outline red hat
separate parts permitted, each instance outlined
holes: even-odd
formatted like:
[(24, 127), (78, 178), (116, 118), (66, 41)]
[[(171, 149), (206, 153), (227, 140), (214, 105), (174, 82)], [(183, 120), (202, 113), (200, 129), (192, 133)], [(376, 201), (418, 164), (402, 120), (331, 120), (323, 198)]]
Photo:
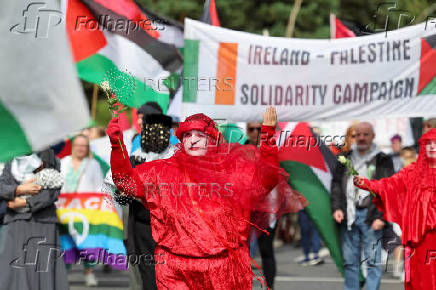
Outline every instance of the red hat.
[(205, 115), (201, 113), (195, 114), (186, 118), (184, 122), (179, 123), (179, 126), (176, 132), (176, 135), (179, 140), (182, 140), (183, 134), (186, 132), (193, 130), (197, 130), (205, 133), (217, 141), (219, 137), (219, 132), (215, 123), (212, 119)]
[(436, 140), (436, 128), (432, 128), (434, 129), (431, 129), (424, 134), (423, 134), (419, 140), (420, 147), (421, 146), (425, 146), (427, 142), (427, 141), (432, 140)]

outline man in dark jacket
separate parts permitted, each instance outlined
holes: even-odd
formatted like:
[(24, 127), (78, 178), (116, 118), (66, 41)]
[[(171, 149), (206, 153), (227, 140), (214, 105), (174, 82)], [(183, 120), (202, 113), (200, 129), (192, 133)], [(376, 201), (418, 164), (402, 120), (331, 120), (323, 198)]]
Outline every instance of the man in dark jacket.
[[(381, 246), (382, 230), (385, 224), (382, 218), (383, 214), (372, 204), (372, 195), (362, 191), (353, 186), (352, 176), (348, 175), (345, 166), (338, 164), (333, 176), (331, 192), (331, 203), (333, 216), (337, 223), (341, 224), (342, 247), (345, 273), (345, 290), (360, 289), (359, 276), (359, 266), (361, 262), (361, 249), (363, 249), (366, 263), (368, 268), (366, 283), (366, 290), (379, 289), (382, 272), (381, 265)], [(394, 172), (393, 165), (391, 158), (380, 151), (373, 142), (375, 135), (372, 125), (366, 122), (356, 124), (356, 144), (352, 145), (352, 150), (344, 154), (351, 162), (353, 166), (359, 173), (370, 179), (378, 179), (391, 176)]]

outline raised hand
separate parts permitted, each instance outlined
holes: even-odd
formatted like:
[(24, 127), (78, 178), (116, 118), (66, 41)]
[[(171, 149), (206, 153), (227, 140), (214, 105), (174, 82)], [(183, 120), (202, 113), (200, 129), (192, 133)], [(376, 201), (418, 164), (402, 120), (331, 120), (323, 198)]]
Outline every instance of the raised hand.
[(122, 137), (122, 131), (119, 125), (119, 117), (115, 117), (117, 118), (114, 118), (110, 121), (106, 130), (106, 132), (112, 143), (117, 143), (119, 142), (118, 139), (121, 135)]
[(271, 126), (276, 127), (277, 123), (277, 115), (276, 110), (274, 107), (270, 106), (270, 107), (266, 109), (266, 110), (263, 114), (263, 125), (267, 126)]

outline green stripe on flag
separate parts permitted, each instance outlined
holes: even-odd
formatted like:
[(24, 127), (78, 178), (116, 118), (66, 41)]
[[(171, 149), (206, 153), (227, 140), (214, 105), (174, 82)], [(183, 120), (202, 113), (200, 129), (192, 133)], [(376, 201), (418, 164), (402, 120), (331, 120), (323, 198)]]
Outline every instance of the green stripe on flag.
[(104, 56), (99, 54), (95, 54), (81, 61), (76, 64), (78, 72), (80, 78), (86, 81), (97, 84), (101, 84), (105, 79), (107, 72), (115, 73), (118, 76), (126, 75), (126, 79), (134, 79), (134, 84), (126, 84), (122, 83), (120, 87), (123, 89), (118, 89), (120, 102), (130, 107), (138, 108), (139, 107), (148, 101), (154, 101), (158, 103), (165, 113), (168, 107), (169, 101), (169, 93), (161, 93), (156, 91), (151, 87), (146, 85), (143, 81), (120, 70), (118, 68), (111, 60)]
[(419, 95), (423, 95), (436, 94), (436, 76), (432, 81), (427, 84), (422, 90)]
[[(123, 230), (119, 229), (119, 228), (108, 225), (103, 224), (99, 225), (96, 225), (90, 224), (89, 227), (88, 235), (104, 235), (108, 237), (123, 240), (124, 236), (123, 234)], [(69, 228), (68, 224), (59, 224), (59, 235), (69, 235)], [(76, 229), (78, 233), (83, 234), (83, 223), (81, 222), (75, 222), (73, 225), (74, 229)]]
[(341, 248), (340, 233), (338, 228), (332, 216), (330, 202), (330, 197), (329, 193), (317, 176), (309, 166), (298, 162), (290, 161), (281, 161), (280, 165), (290, 176), (289, 181), (290, 185), (296, 190), (303, 194), (309, 202), (309, 204), (306, 208), (307, 212), (316, 226), (326, 245), (330, 249), (330, 254), (336, 265), (338, 270), (343, 274), (343, 265)]
[(245, 144), (246, 140), (248, 139), (241, 128), (240, 129), (236, 123), (228, 123), (230, 124), (226, 124), (218, 125), (219, 132), (220, 131), (223, 135), (224, 139), (229, 143), (234, 143)]
[(183, 82), (183, 102), (191, 102), (195, 103), (197, 99), (197, 95), (198, 91), (197, 89), (198, 83), (198, 68), (199, 46), (199, 40), (193, 40), (185, 39), (184, 56)]
[[(32, 148), (29, 141), (28, 141), (22, 128), (18, 121), (0, 101), (0, 128), (2, 128), (2, 135), (0, 143), (0, 162), (5, 162), (10, 161), (13, 157), (27, 154), (32, 152)], [(31, 114), (30, 110), (28, 114)]]
[(96, 154), (93, 154), (94, 159), (98, 162), (102, 171), (104, 177), (106, 175), (110, 168), (110, 165), (104, 161), (101, 157)]

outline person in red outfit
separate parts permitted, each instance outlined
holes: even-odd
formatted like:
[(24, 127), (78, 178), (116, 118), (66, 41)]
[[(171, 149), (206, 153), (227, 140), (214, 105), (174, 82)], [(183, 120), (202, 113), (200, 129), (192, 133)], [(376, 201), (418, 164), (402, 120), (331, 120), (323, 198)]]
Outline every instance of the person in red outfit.
[(402, 228), (402, 242), (405, 247), (405, 290), (414, 289), (436, 290), (436, 129), (431, 129), (419, 139), (420, 152), (417, 162), (411, 164), (389, 178), (378, 180), (368, 180), (357, 175), (354, 179), (354, 184), (361, 189), (372, 191), (376, 196), (373, 201), (383, 213), (386, 220), (397, 223)]
[[(139, 197), (150, 211), (153, 237), (157, 244), (155, 251), (156, 260), (164, 262), (155, 264), (157, 289), (252, 289), (252, 273), (247, 242), (250, 226), (250, 214), (254, 211), (265, 215), (297, 211), (305, 205), (305, 199), (290, 188), (283, 170), (279, 168), (277, 147), (273, 136), (277, 120), (275, 109), (271, 107), (266, 110), (261, 131), (262, 139), (260, 149), (250, 145), (224, 144), (215, 124), (210, 118), (203, 114), (192, 115), (179, 125), (176, 135), (181, 141), (175, 154), (171, 158), (144, 163), (132, 169), (128, 160), (123, 157), (122, 136), (115, 117), (110, 123), (107, 130), (112, 146), (111, 164), (114, 183), (123, 194)], [(268, 218), (260, 218), (255, 224), (264, 229), (269, 225), (261, 223)], [(272, 196), (271, 191), (276, 185), (279, 189)]]

